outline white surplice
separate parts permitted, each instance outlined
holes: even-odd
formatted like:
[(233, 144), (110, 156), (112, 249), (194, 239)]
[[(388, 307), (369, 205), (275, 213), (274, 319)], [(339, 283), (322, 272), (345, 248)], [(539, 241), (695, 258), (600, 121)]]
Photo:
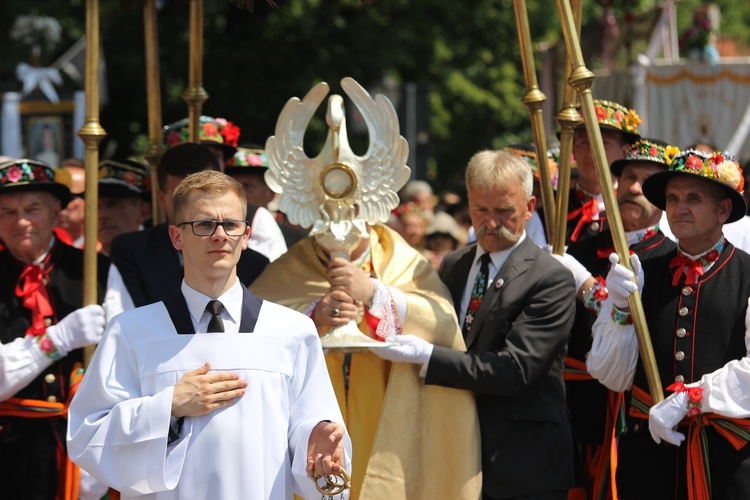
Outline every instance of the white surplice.
[[(218, 333), (178, 334), (162, 301), (118, 315), (109, 325), (70, 409), (68, 433), (69, 457), (94, 476), (129, 497), (164, 499), (291, 499), (293, 492), (311, 499), (321, 497), (305, 473), (309, 435), (314, 425), (325, 419), (344, 424), (327, 371), (316, 328), (309, 317), (264, 300), (253, 333)], [(229, 371), (248, 381), (245, 395), (234, 405), (201, 417), (185, 418), (180, 438), (168, 446), (173, 387), (183, 375), (209, 361), (212, 371)], [(347, 465), (351, 456), (351, 443), (346, 435)]]

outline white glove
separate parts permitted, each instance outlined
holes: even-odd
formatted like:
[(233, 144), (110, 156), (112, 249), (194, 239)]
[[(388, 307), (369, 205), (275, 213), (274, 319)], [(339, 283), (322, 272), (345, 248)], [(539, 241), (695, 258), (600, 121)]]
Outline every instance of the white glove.
[(429, 362), (433, 349), (433, 345), (425, 340), (414, 335), (396, 335), (398, 336), (389, 337), (388, 342), (395, 343), (386, 347), (370, 348), (370, 351), (382, 358), (389, 361), (422, 364)]
[[(625, 309), (629, 307), (627, 298), (637, 290), (642, 291), (644, 284), (644, 278), (641, 264), (636, 254), (631, 256), (632, 272), (619, 264), (619, 258), (618, 254), (613, 252), (609, 257), (612, 266), (606, 278), (606, 286), (613, 303), (618, 309)], [(634, 276), (637, 276), (638, 285), (632, 281)]]
[(673, 393), (663, 401), (652, 407), (649, 412), (649, 430), (654, 441), (658, 444), (663, 440), (676, 446), (679, 446), (685, 438), (684, 434), (673, 430), (679, 423), (687, 413), (687, 391)]
[(565, 253), (562, 255), (558, 255), (554, 253), (550, 255), (571, 272), (574, 278), (577, 293), (581, 289), (588, 279), (592, 278), (592, 275), (579, 261), (569, 254)]
[(71, 350), (89, 345), (98, 343), (102, 336), (106, 322), (104, 309), (98, 305), (89, 305), (73, 312), (66, 316), (57, 324), (46, 328), (47, 335), (54, 345), (61, 356), (67, 355)]

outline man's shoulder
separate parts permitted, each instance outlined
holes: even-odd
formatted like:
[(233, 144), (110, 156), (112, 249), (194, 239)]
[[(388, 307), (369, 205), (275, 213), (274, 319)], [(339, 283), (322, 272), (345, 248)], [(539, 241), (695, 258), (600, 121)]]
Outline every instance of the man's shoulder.
[(443, 266), (449, 266), (454, 264), (468, 253), (473, 253), (476, 251), (477, 243), (475, 242), (457, 250), (452, 251), (446, 254), (443, 259)]
[(113, 239), (112, 246), (113, 251), (117, 248), (142, 248), (149, 243), (168, 233), (167, 224), (159, 224), (159, 225), (137, 231), (122, 234), (117, 236)]
[(266, 256), (259, 252), (248, 247), (241, 252), (240, 260), (244, 260), (249, 262), (258, 263), (262, 263), (265, 265), (271, 261)]
[[(61, 269), (67, 269), (71, 267), (83, 269), (84, 262), (84, 251), (80, 249), (59, 241), (55, 245), (56, 260), (54, 268)], [(98, 273), (106, 275), (108, 271), (110, 262), (110, 258), (104, 254), (98, 253), (97, 258)]]
[(308, 316), (300, 312), (274, 302), (263, 299), (256, 326), (256, 331), (263, 333), (271, 333), (275, 335), (279, 335), (302, 342), (305, 337), (317, 337), (317, 330), (312, 319)]
[(155, 328), (144, 328), (144, 325), (155, 326), (163, 321), (171, 321), (166, 307), (162, 301), (158, 301), (153, 303), (125, 311), (115, 316), (108, 325), (106, 329), (119, 329), (124, 336), (135, 337), (142, 335), (153, 336), (155, 332), (165, 332), (165, 329), (160, 326)]
[(575, 283), (572, 274), (559, 262), (549, 254), (546, 250), (542, 249), (529, 240), (525, 240), (514, 252), (520, 252), (522, 256), (530, 265), (534, 282), (542, 282), (547, 284), (560, 283), (569, 284), (574, 291), (575, 289)]

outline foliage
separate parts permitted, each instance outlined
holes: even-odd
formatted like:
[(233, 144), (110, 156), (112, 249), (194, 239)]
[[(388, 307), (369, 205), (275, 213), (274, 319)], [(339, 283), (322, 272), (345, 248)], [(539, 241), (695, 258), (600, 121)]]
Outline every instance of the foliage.
[[(317, 81), (328, 81), (334, 93), (341, 93), (339, 79), (350, 75), (368, 88), (383, 87), (385, 78), (401, 83), (413, 82), (428, 89), (430, 167), (438, 187), (449, 187), (474, 151), (531, 140), (528, 112), (521, 102), (524, 86), (512, 0), (479, 0), (463, 2), (444, 0), (380, 0), (364, 3), (357, 0), (277, 0), (278, 9), (271, 9), (264, 0), (256, 0), (253, 14), (236, 8), (224, 0), (204, 0), (204, 86), (210, 96), (203, 109), (206, 115), (226, 117), (242, 128), (240, 143), (262, 143), (273, 133), (277, 115), (289, 97), (302, 97)], [(147, 129), (144, 53), (143, 14), (136, 1), (124, 8), (120, 0), (101, 0), (101, 34), (108, 75), (109, 104), (101, 110), (101, 122), (108, 135), (102, 147), (117, 147), (119, 155), (145, 149)], [(188, 112), (181, 96), (187, 85), (189, 26), (187, 1), (167, 0), (159, 15), (159, 45), (163, 124), (184, 118)], [(32, 6), (38, 14), (56, 17), (64, 29), (56, 56), (85, 33), (85, 1), (56, 2), (36, 0), (3, 0), (0, 4), (0, 33), (9, 33), (14, 17), (27, 14)], [(533, 44), (562, 40), (555, 1), (527, 0), (527, 8)], [(0, 91), (20, 89), (14, 74), (15, 66), (27, 58), (6, 35), (0, 38)], [(315, 155), (323, 140), (325, 129), (322, 108), (317, 114), (306, 137), (307, 154)], [(603, 5), (588, 2), (584, 6), (584, 33), (596, 33)], [(730, 18), (746, 0), (720, 0), (727, 27)], [(356, 151), (364, 152), (367, 136), (350, 134)], [(748, 24), (747, 12), (736, 15)], [(77, 88), (74, 82), (66, 81), (67, 88)], [(726, 6), (736, 4), (734, 12)]]

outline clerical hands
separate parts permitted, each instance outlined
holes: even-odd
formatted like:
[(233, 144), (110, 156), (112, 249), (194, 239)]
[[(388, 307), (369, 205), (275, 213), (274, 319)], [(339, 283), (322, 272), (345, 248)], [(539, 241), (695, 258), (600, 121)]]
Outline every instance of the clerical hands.
[(376, 289), (370, 279), (370, 276), (364, 272), (355, 264), (342, 258), (334, 258), (328, 265), (327, 273), (331, 287), (330, 291), (341, 290), (348, 294), (355, 301), (359, 301), (369, 305), (374, 295)]
[(230, 405), (245, 394), (245, 390), (248, 381), (240, 379), (238, 375), (230, 372), (217, 372), (209, 374), (210, 365), (207, 361), (203, 366), (184, 375), (174, 387), (171, 413), (174, 418), (202, 416)]
[(345, 428), (339, 424), (327, 421), (321, 421), (312, 430), (308, 443), (308, 455), (306, 470), (307, 475), (313, 477), (313, 467), (319, 476), (325, 476), (333, 474), (338, 474), (345, 468), (345, 455), (344, 440)]
[(333, 258), (329, 264), (327, 271), (330, 287), (329, 291), (318, 304), (313, 314), (313, 319), (317, 327), (330, 326), (341, 326), (357, 318), (360, 303), (369, 304), (374, 296), (375, 288), (368, 274), (364, 273), (359, 267), (343, 258)]

